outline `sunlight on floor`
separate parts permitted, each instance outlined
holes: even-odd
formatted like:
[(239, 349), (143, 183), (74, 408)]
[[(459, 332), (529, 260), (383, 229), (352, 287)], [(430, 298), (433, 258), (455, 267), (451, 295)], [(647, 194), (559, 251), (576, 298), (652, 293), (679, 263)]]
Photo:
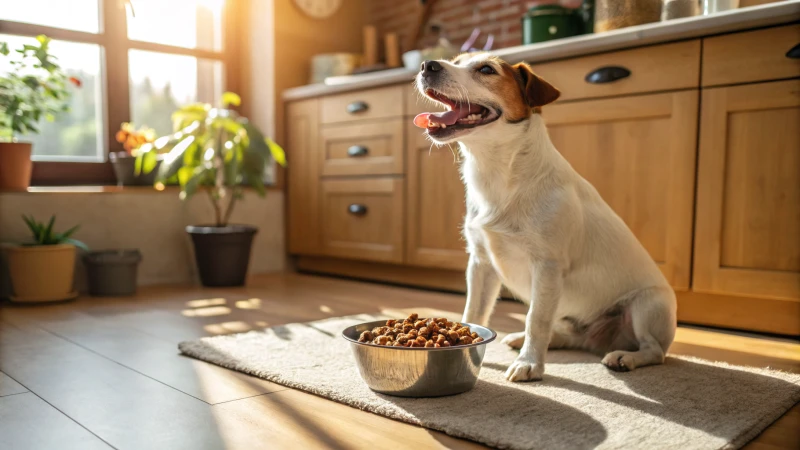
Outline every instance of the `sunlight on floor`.
[(324, 313), (329, 314), (333, 313), (333, 309), (326, 305), (321, 305), (319, 308), (320, 311)]
[(789, 342), (779, 342), (753, 337), (725, 334), (715, 331), (700, 330), (691, 328), (679, 327), (674, 340), (675, 343), (687, 344), (696, 346), (701, 342), (703, 347), (747, 353), (793, 361), (800, 362), (800, 344)]
[(186, 309), (181, 312), (182, 315), (188, 317), (206, 317), (226, 315), (231, 313), (231, 309), (227, 307), (223, 306), (212, 306), (210, 307), (201, 308), (193, 309)]
[(223, 305), (227, 302), (225, 298), (212, 298), (210, 299), (200, 299), (188, 301), (186, 302), (186, 306), (190, 308), (198, 308), (212, 306)]
[(235, 301), (236, 308), (248, 310), (252, 310), (259, 309), (261, 306), (262, 302), (260, 298), (249, 298), (251, 299)]

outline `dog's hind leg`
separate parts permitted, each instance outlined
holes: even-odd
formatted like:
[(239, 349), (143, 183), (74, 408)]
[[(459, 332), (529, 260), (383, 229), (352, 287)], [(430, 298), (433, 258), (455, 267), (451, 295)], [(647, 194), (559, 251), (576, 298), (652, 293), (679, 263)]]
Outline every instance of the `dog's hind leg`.
[[(558, 349), (574, 349), (581, 348), (583, 345), (585, 340), (583, 337), (564, 333), (559, 331), (553, 331), (548, 347), (549, 350)], [(521, 349), (524, 343), (525, 337), (525, 332), (516, 332), (514, 333), (510, 333), (503, 338), (501, 342), (515, 349)]]
[(674, 338), (676, 326), (676, 304), (674, 291), (667, 287), (644, 289), (628, 304), (626, 313), (638, 344), (638, 350), (634, 351), (613, 350), (603, 358), (602, 363), (612, 370), (619, 371), (629, 371), (639, 367), (663, 363), (665, 355)]
[(467, 300), (465, 310), (461, 321), (484, 326), (487, 326), (501, 289), (501, 281), (492, 265), (483, 258), (481, 258), (471, 253), (467, 270)]

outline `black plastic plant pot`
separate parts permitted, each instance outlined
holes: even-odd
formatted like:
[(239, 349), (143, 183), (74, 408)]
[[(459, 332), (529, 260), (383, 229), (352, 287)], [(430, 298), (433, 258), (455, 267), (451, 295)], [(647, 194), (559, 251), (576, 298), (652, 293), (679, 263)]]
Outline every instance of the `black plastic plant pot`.
[(253, 238), (258, 230), (254, 227), (238, 225), (231, 225), (222, 227), (202, 226), (187, 226), (186, 230), (190, 235), (194, 244), (195, 256), (201, 282), (204, 286), (213, 287), (244, 286), (246, 280)]
[(124, 152), (113, 152), (109, 154), (109, 161), (110, 161), (119, 185), (125, 186), (129, 186), (138, 184), (135, 174), (135, 164), (136, 158)]
[(142, 259), (141, 253), (137, 250), (107, 250), (103, 251), (94, 251), (84, 255), (83, 260), (87, 271), (89, 290), (90, 295), (97, 296), (128, 296), (136, 294), (138, 266)]

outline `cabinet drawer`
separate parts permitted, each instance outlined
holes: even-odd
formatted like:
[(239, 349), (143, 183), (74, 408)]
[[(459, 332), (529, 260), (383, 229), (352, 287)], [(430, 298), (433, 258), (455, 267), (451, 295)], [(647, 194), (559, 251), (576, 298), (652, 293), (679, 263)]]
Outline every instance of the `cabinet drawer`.
[(403, 204), (403, 181), (398, 178), (382, 178), (351, 180), (322, 180), (322, 208), (323, 250), (326, 255), (346, 258), (399, 263), (403, 261)]
[(379, 175), (402, 174), (404, 165), (403, 138), (403, 118), (325, 127), (322, 131), (322, 148), (320, 153), (322, 176), (354, 175)]
[(551, 83), (562, 92), (560, 100), (614, 96), (636, 93), (683, 89), (698, 87), (700, 67), (700, 40), (689, 41), (589, 56), (535, 65), (533, 69), (539, 76)]
[(389, 86), (391, 87), (352, 92), (322, 98), (321, 121), (324, 125), (328, 123), (351, 122), (361, 120), (399, 117), (403, 115), (403, 91), (402, 86)]
[[(791, 78), (800, 76), (800, 48), (796, 48), (800, 43), (800, 23), (786, 26), (720, 36), (704, 39), (702, 82), (703, 86), (725, 85), (758, 81)], [(788, 53), (793, 49), (794, 58)]]

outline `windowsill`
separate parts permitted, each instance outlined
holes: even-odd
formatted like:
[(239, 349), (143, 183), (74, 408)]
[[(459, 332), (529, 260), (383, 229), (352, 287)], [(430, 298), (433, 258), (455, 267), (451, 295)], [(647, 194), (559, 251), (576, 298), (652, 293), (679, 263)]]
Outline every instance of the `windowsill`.
[[(168, 193), (177, 196), (180, 189), (178, 186), (167, 186), (162, 190), (157, 190), (150, 186), (124, 186), (111, 185), (107, 186), (33, 186), (26, 189), (28, 190), (0, 190), (0, 194), (133, 194)], [(267, 191), (282, 191), (281, 187), (275, 186), (265, 186)], [(245, 187), (245, 191), (254, 191), (249, 187)]]

